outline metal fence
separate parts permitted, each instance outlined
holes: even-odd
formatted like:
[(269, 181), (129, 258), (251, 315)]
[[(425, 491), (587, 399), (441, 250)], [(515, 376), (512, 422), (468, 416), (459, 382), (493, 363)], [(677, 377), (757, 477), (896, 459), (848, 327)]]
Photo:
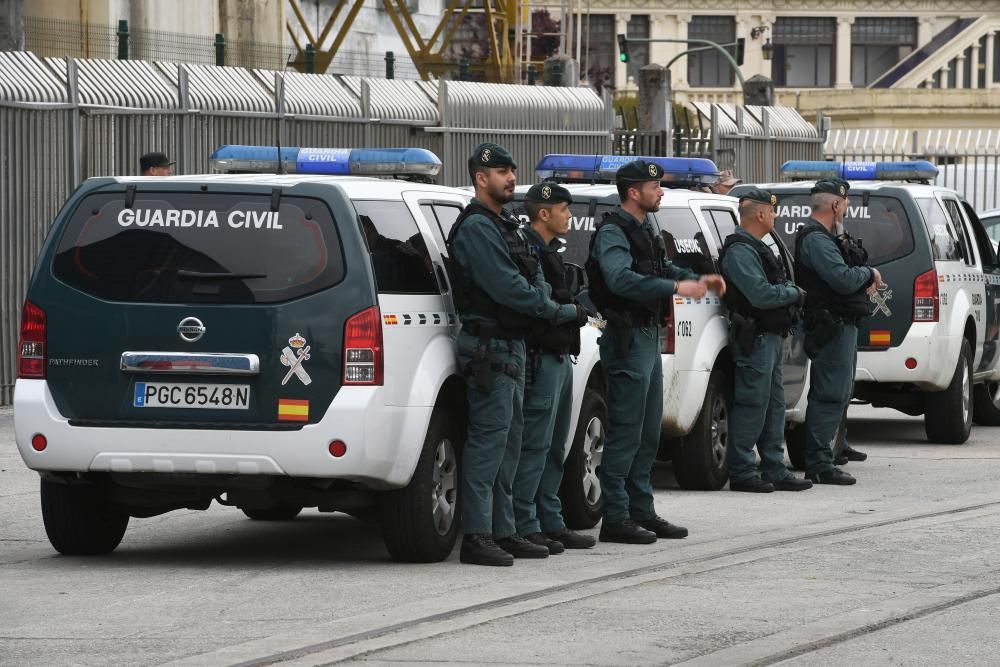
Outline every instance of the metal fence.
[(788, 107), (737, 106), (730, 104), (693, 103), (694, 115), (687, 118), (674, 118), (672, 133), (661, 132), (617, 131), (614, 137), (614, 150), (620, 154), (635, 155), (674, 155), (684, 157), (706, 157), (713, 160), (721, 169), (728, 169), (746, 182), (772, 182), (779, 179), (778, 169), (785, 161), (794, 159), (821, 160), (825, 138), (822, 118), (816, 126), (807, 123), (795, 109)]
[(1000, 207), (1000, 129), (930, 129), (920, 130), (863, 128), (850, 130), (832, 130), (824, 148), (825, 159), (838, 160), (880, 161), (924, 159), (938, 165), (939, 174), (935, 184), (957, 190), (979, 213)]
[(467, 184), (466, 159), (480, 141), (497, 141), (509, 147), (521, 165), (521, 181), (533, 179), (533, 165), (547, 152), (603, 153), (610, 150), (612, 120), (609, 103), (587, 88), (551, 88), (441, 81), (391, 80), (144, 61), (41, 59), (29, 52), (0, 52), (0, 261), (0, 405), (11, 401), (20, 309), (37, 253), (53, 219), (70, 192), (86, 177), (138, 174), (138, 155), (151, 150), (165, 150), (177, 163), (174, 170), (181, 174), (208, 172), (210, 154), (221, 144), (246, 144), (360, 147), (419, 146), (435, 151), (445, 163), (441, 182), (451, 185)]

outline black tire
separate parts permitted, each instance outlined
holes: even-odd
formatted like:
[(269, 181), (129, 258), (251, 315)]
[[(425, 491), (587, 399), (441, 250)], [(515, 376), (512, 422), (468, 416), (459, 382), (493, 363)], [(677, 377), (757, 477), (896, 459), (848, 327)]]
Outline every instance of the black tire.
[(790, 462), (793, 468), (797, 470), (805, 470), (805, 452), (807, 431), (805, 423), (795, 423), (785, 430), (785, 435), (786, 451)]
[(600, 520), (603, 512), (604, 500), (598, 477), (598, 473), (604, 449), (607, 419), (607, 407), (603, 396), (597, 391), (587, 388), (584, 395), (577, 427), (571, 448), (564, 465), (564, 473), (559, 492), (564, 520), (569, 528), (579, 530), (593, 528)]
[(926, 410), (924, 422), (926, 435), (930, 442), (945, 444), (961, 444), (967, 441), (971, 431), (973, 410), (972, 399), (972, 357), (971, 348), (967, 340), (963, 340), (958, 361), (952, 381), (944, 391), (926, 393)]
[(987, 382), (975, 386), (973, 396), (973, 420), (977, 425), (988, 426), (1000, 426), (1000, 382)]
[(130, 518), (128, 513), (111, 505), (104, 491), (97, 486), (83, 483), (67, 484), (41, 479), (40, 493), (43, 522), (49, 541), (58, 552), (65, 555), (100, 555), (112, 552), (121, 542)]
[(298, 505), (283, 503), (279, 503), (267, 509), (254, 508), (240, 508), (243, 513), (249, 518), (256, 521), (288, 521), (294, 519), (302, 511), (303, 507)]
[(675, 476), (681, 488), (691, 490), (719, 490), (728, 480), (728, 462), (727, 458), (729, 426), (729, 418), (733, 401), (731, 390), (732, 384), (721, 370), (717, 369), (712, 371), (701, 410), (692, 430), (683, 438), (679, 447), (674, 450), (673, 459)]
[(432, 415), (419, 460), (410, 482), (406, 487), (386, 493), (383, 504), (383, 540), (393, 560), (405, 562), (435, 562), (445, 560), (452, 551), (460, 529), (460, 454), (464, 435), (462, 423), (448, 408), (437, 408)]

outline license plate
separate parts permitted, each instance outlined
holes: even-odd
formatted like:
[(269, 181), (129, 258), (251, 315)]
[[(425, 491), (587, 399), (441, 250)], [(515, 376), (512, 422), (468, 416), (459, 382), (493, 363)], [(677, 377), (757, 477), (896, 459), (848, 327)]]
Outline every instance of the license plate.
[(136, 382), (133, 406), (138, 407), (173, 408), (234, 409), (243, 410), (249, 408), (250, 385), (178, 383)]

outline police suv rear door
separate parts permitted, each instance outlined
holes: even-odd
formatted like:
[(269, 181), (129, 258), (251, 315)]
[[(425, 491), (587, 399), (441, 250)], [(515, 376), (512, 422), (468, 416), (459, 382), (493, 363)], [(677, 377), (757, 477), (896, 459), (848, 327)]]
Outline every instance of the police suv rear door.
[(49, 357), (47, 382), (58, 409), (73, 425), (229, 429), (294, 429), (319, 420), (342, 385), (345, 322), (369, 312), (375, 302), (370, 272), (358, 258), (364, 253), (353, 210), (337, 187), (311, 184), (248, 185), (219, 181), (203, 183), (176, 180), (128, 184), (112, 182), (88, 186), (65, 208), (46, 247), (28, 299), (46, 313)]

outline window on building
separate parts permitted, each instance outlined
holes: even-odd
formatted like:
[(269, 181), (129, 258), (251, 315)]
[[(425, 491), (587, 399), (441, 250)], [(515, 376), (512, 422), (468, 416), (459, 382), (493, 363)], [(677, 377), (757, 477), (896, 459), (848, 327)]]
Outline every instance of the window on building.
[(852, 44), (851, 71), (852, 84), (856, 87), (865, 87), (872, 83), (913, 51), (917, 44), (917, 18), (882, 18), (857, 18), (852, 26), (851, 37)]
[[(694, 87), (728, 87), (734, 84), (734, 72), (732, 66), (724, 56), (715, 49), (693, 53), (687, 55), (688, 67), (688, 83)], [(733, 43), (736, 38), (736, 29), (735, 18), (731, 16), (693, 16), (688, 27), (688, 39), (701, 39), (721, 44)], [(687, 48), (696, 48), (700, 45), (688, 45)], [(730, 51), (735, 52), (731, 46)]]
[(773, 36), (772, 79), (777, 87), (831, 87), (834, 79), (835, 57), (836, 20), (832, 18), (779, 17), (774, 25)]
[[(624, 85), (624, 82), (615, 82), (615, 71), (618, 60), (618, 50), (615, 32), (615, 16), (610, 14), (592, 14), (582, 19), (583, 23), (581, 51), (584, 61), (580, 67), (585, 67), (588, 80), (599, 90), (606, 86)], [(630, 56), (634, 52), (630, 46)]]
[[(627, 75), (638, 85), (639, 69), (649, 64), (649, 43), (629, 43), (629, 61), (627, 65)], [(650, 23), (648, 15), (632, 15), (627, 25), (627, 38), (650, 39)]]

